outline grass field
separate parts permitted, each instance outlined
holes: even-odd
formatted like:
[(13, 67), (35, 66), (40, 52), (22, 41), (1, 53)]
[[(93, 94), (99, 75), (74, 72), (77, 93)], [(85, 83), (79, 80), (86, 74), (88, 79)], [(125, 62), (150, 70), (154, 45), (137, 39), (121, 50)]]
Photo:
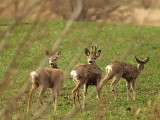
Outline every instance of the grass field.
[[(41, 66), (49, 67), (47, 60), (44, 53), (46, 49), (51, 50), (55, 42), (59, 37), (66, 23), (65, 21), (48, 21), (44, 20), (40, 21), (35, 24), (30, 20), (25, 20), (20, 24), (15, 26), (8, 36), (0, 39), (1, 43), (0, 54), (0, 78), (1, 85), (0, 92), (0, 116), (10, 116), (6, 119), (20, 120), (27, 119), (50, 119), (91, 120), (102, 120), (100, 119), (109, 120), (131, 120), (136, 119), (140, 120), (153, 119), (160, 119), (159, 111), (160, 111), (159, 95), (160, 77), (159, 71), (160, 67), (160, 62), (159, 64), (160, 56), (159, 52), (160, 50), (160, 27), (130, 25), (128, 24), (104, 24), (81, 22), (75, 22), (72, 28), (64, 38), (57, 50), (61, 50), (62, 54), (58, 62), (60, 68), (67, 73), (69, 73), (72, 66), (81, 63), (86, 63), (86, 57), (84, 53), (84, 47), (90, 47), (93, 42), (97, 43), (102, 52), (101, 56), (97, 59), (97, 63), (103, 72), (103, 77), (105, 74), (105, 67), (113, 60), (122, 60), (137, 65), (134, 56), (141, 58), (150, 57), (149, 61), (140, 75), (137, 80), (137, 97), (136, 101), (127, 101), (126, 93), (125, 80), (121, 79), (116, 87), (118, 94), (118, 99), (115, 101), (109, 85), (111, 81), (105, 85), (101, 93), (102, 97), (100, 101), (96, 100), (95, 87), (90, 87), (88, 91), (89, 95), (88, 96), (86, 109), (78, 111), (74, 111), (72, 107), (72, 96), (71, 92), (75, 84), (67, 76), (61, 89), (58, 102), (58, 110), (55, 114), (53, 111), (53, 106), (50, 99), (51, 91), (46, 92), (43, 101), (47, 103), (47, 108), (40, 114), (39, 104), (37, 98), (38, 90), (32, 100), (31, 108), (32, 108), (30, 113), (26, 114), (27, 104), (27, 99), (29, 91), (31, 87), (30, 82), (26, 89), (24, 89), (23, 85), (30, 80), (30, 72)], [(3, 34), (9, 27), (9, 23), (13, 20), (0, 19), (0, 32)], [(78, 57), (76, 62), (70, 65), (70, 62), (76, 57)], [(5, 80), (7, 84), (2, 84)], [(24, 90), (24, 92), (20, 93), (18, 92)], [(131, 108), (131, 110), (127, 110), (127, 108)], [(3, 49), (2, 50), (2, 42), (3, 43)]]

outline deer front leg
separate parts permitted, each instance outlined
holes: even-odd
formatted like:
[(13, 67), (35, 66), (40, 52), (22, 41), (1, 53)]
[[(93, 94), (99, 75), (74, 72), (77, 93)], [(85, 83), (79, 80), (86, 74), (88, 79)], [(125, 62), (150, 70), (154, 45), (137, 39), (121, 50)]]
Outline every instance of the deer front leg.
[(130, 96), (130, 91), (131, 83), (130, 82), (126, 82), (127, 92), (127, 100), (129, 100)]
[(100, 88), (99, 90), (100, 83), (98, 82), (96, 86), (97, 98), (98, 100), (100, 97)]
[(87, 95), (87, 91), (88, 85), (84, 84), (84, 88), (83, 99), (83, 105), (82, 107), (84, 110), (85, 106), (85, 102)]
[(58, 93), (57, 90), (52, 89), (53, 102), (54, 108), (54, 112), (56, 112), (57, 108)]
[(131, 83), (133, 92), (133, 99), (135, 102), (136, 98), (136, 90), (135, 92), (136, 86), (135, 81), (134, 79)]
[(120, 79), (122, 77), (120, 76), (115, 76), (110, 86), (111, 86), (112, 92), (113, 90), (115, 101), (117, 98), (117, 96), (115, 91), (115, 87)]
[(47, 88), (48, 87), (43, 86), (41, 89), (40, 93), (39, 94), (39, 101), (41, 105), (43, 105), (42, 98)]
[(31, 90), (29, 94), (28, 101), (28, 105), (27, 112), (29, 112), (30, 107), (31, 99), (34, 93), (38, 87), (36, 84), (32, 84), (32, 86)]

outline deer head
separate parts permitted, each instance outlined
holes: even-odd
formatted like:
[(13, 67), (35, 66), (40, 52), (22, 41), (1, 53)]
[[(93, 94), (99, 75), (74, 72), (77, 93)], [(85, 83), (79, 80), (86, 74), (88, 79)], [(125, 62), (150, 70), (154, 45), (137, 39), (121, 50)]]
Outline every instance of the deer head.
[(46, 50), (46, 56), (48, 57), (49, 63), (52, 68), (57, 68), (57, 61), (61, 54), (61, 52), (59, 51), (54, 55), (51, 54), (51, 52), (50, 54), (48, 50)]
[(149, 57), (148, 57), (143, 60), (138, 59), (135, 55), (136, 62), (137, 60), (138, 65), (137, 69), (141, 70), (142, 71), (144, 67), (144, 63), (145, 64), (149, 61)]
[(100, 56), (101, 52), (101, 50), (96, 50), (98, 49), (97, 45), (93, 43), (92, 45), (91, 52), (89, 49), (85, 48), (85, 53), (87, 56), (87, 58), (88, 64), (92, 64), (95, 63), (96, 59)]

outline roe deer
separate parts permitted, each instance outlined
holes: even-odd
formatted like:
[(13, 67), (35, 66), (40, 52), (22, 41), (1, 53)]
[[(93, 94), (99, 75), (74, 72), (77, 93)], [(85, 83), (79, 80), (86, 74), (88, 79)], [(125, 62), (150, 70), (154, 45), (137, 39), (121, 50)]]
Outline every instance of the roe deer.
[(46, 54), (49, 60), (49, 65), (50, 63), (51, 68), (39, 68), (34, 71), (30, 73), (32, 80), (31, 79), (32, 86), (31, 90), (29, 94), (28, 103), (28, 107), (27, 111), (29, 111), (31, 99), (34, 93), (39, 86), (41, 86), (41, 90), (39, 94), (39, 100), (41, 105), (43, 104), (42, 102), (42, 98), (47, 88), (51, 88), (52, 89), (52, 93), (54, 106), (54, 112), (56, 111), (57, 107), (57, 99), (59, 90), (63, 83), (64, 78), (63, 73), (63, 71), (58, 68), (57, 63), (57, 59), (59, 58), (60, 54), (60, 52), (57, 52), (54, 56), (52, 55), (47, 51), (46, 50)]
[[(102, 72), (100, 68), (96, 65), (96, 59), (100, 56), (101, 50), (97, 50), (97, 45), (92, 44), (92, 46), (91, 53), (86, 47), (85, 49), (85, 53), (88, 59), (87, 58), (88, 64), (80, 64), (74, 67), (71, 71), (71, 73), (70, 73), (73, 78), (74, 82), (75, 80), (76, 85), (72, 92), (73, 96), (73, 105), (75, 108), (75, 101), (77, 95), (79, 106), (80, 104), (80, 108), (84, 108), (85, 106), (85, 101), (87, 94), (87, 89), (89, 85), (93, 85), (96, 86), (97, 94), (97, 98), (99, 98), (99, 94), (98, 87), (102, 76)], [(80, 91), (80, 87), (83, 85), (84, 87), (83, 102), (83, 106), (81, 106), (79, 91)]]
[(114, 94), (115, 100), (116, 98), (115, 87), (117, 83), (120, 79), (121, 77), (125, 79), (126, 80), (127, 94), (127, 100), (129, 100), (130, 96), (130, 89), (132, 86), (133, 94), (133, 100), (137, 99), (136, 98), (135, 93), (136, 95), (135, 90), (135, 85), (136, 79), (139, 75), (143, 69), (144, 68), (144, 64), (145, 64), (149, 61), (149, 57), (144, 59), (145, 60), (140, 60), (136, 57), (135, 56), (136, 62), (137, 60), (138, 65), (137, 67), (131, 64), (126, 63), (121, 61), (114, 61), (106, 67), (106, 75), (102, 81), (101, 81), (99, 89), (101, 89), (105, 83), (106, 83), (111, 79), (113, 78), (113, 80), (110, 86), (111, 86), (111, 88)]

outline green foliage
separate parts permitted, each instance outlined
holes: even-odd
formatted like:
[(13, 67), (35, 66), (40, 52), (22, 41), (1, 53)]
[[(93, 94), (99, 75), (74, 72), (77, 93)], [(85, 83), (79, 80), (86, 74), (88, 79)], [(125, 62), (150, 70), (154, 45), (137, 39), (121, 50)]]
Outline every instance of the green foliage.
[[(158, 90), (160, 85), (159, 78), (160, 77), (159, 72), (160, 65), (159, 63), (160, 57), (159, 53), (160, 49), (160, 28), (151, 26), (142, 26), (123, 24), (104, 24), (81, 22), (76, 22), (59, 47), (58, 50), (61, 50), (62, 54), (58, 62), (60, 68), (69, 73), (70, 69), (68, 66), (73, 58), (79, 53), (79, 59), (71, 66), (81, 63), (86, 63), (86, 57), (83, 51), (85, 47), (91, 46), (92, 42), (97, 43), (102, 52), (101, 56), (97, 59), (97, 63), (103, 71), (103, 77), (105, 74), (105, 66), (113, 60), (122, 60), (136, 65), (135, 56), (142, 58), (149, 56), (151, 60), (146, 65), (143, 71), (137, 79), (137, 97), (136, 101), (127, 101), (126, 96), (126, 91), (125, 82), (122, 78), (117, 85), (118, 99), (119, 100), (115, 101), (109, 86), (110, 82), (105, 85), (102, 91), (102, 101), (98, 101), (94, 93), (95, 89), (93, 86), (88, 89), (89, 97), (87, 100), (87, 106), (85, 110), (81, 110), (70, 118), (72, 120), (79, 119), (88, 120), (94, 119), (125, 120), (131, 120), (136, 118), (136, 112), (139, 108), (142, 110), (146, 108), (149, 100), (154, 101), (158, 95)], [(14, 27), (14, 28), (5, 41), (5, 45), (0, 54), (0, 75), (2, 79), (16, 54), (16, 62), (17, 62), (15, 71), (11, 75), (10, 81), (6, 87), (6, 90), (2, 93), (0, 105), (0, 110), (6, 107), (9, 99), (11, 99), (30, 78), (29, 76), (30, 72), (41, 66), (45, 66), (49, 67), (45, 55), (45, 49), (51, 50), (55, 42), (59, 37), (66, 23), (65, 21), (39, 21), (37, 25), (32, 29), (32, 20), (25, 20), (30, 24), (20, 24)], [(66, 78), (63, 87), (60, 92), (58, 103), (58, 110), (56, 114), (53, 113), (53, 106), (51, 103), (43, 115), (38, 119), (62, 119), (71, 111), (73, 111), (72, 104), (72, 96), (71, 91), (75, 85), (74, 82)], [(29, 86), (26, 91), (17, 102), (17, 109), (9, 116), (13, 119), (22, 118), (30, 119), (31, 115), (26, 117), (27, 98), (30, 88)], [(149, 119), (149, 115), (145, 110), (137, 115), (137, 119), (141, 120), (145, 119)], [(38, 94), (36, 91), (36, 94), (33, 98), (31, 107), (34, 108), (38, 103), (37, 98)], [(45, 104), (47, 102), (51, 92), (48, 90), (44, 97)], [(7, 30), (8, 26), (0, 26), (0, 31), (3, 32)], [(0, 23), (11, 22), (10, 20), (5, 21), (0, 19)], [(20, 49), (18, 47), (22, 41)], [(132, 110), (127, 110), (128, 106)]]

